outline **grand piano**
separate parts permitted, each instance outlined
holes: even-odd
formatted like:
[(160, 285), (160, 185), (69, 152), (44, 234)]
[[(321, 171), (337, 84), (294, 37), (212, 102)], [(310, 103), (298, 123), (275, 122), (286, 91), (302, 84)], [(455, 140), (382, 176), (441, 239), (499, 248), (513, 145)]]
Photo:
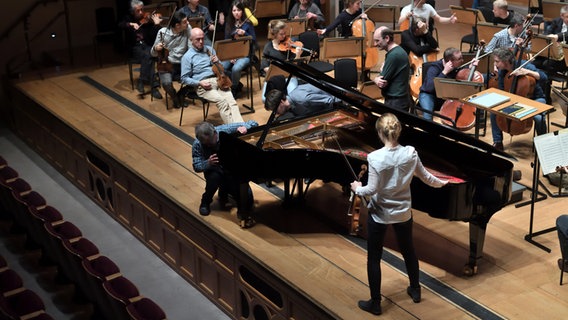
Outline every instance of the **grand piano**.
[[(481, 141), (450, 127), (431, 122), (406, 112), (390, 108), (354, 90), (342, 88), (336, 80), (304, 64), (296, 65), (276, 60), (272, 63), (301, 80), (314, 85), (344, 101), (336, 109), (280, 122), (270, 119), (266, 125), (260, 126), (239, 137), (221, 133), (219, 156), (222, 165), (233, 173), (242, 183), (281, 180), (285, 181), (285, 198), (290, 197), (289, 181), (294, 181), (301, 193), (301, 184), (319, 179), (327, 183), (336, 183), (347, 189), (349, 183), (356, 179), (360, 169), (366, 162), (366, 154), (382, 146), (373, 127), (377, 117), (386, 112), (394, 113), (404, 125), (399, 142), (403, 145), (411, 145), (416, 148), (425, 166), (434, 174), (451, 178), (455, 182), (441, 188), (430, 188), (415, 177), (411, 184), (413, 208), (425, 212), (434, 218), (468, 222), (470, 234), (470, 252), (468, 261), (464, 268), (464, 275), (474, 275), (477, 271), (477, 262), (482, 256), (486, 226), (493, 215), (509, 202), (511, 194), (513, 164), (510, 156)], [(350, 212), (348, 231), (358, 234), (358, 218)]]

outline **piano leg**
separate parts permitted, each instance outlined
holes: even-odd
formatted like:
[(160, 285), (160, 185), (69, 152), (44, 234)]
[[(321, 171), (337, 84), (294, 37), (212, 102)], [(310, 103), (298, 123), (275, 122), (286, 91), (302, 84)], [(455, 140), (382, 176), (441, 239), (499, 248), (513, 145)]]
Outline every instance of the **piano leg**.
[(464, 275), (471, 276), (475, 275), (477, 272), (477, 262), (482, 256), (487, 224), (487, 221), (477, 221), (473, 220), (469, 222), (470, 236), (470, 252), (469, 259), (468, 263), (464, 266), (463, 271)]

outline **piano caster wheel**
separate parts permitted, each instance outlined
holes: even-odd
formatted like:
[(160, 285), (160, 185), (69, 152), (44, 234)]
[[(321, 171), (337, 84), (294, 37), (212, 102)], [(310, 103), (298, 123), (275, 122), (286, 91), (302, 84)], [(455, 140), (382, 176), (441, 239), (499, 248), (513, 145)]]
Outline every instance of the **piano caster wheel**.
[(470, 276), (470, 277), (475, 275), (476, 273), (477, 275), (477, 265), (474, 265), (466, 264), (463, 269), (463, 274), (466, 276)]

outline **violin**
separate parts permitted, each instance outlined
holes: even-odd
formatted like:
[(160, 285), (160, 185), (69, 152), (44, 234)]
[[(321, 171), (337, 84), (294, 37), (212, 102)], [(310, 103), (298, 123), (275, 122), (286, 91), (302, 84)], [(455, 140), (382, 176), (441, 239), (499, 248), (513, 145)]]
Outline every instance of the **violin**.
[[(228, 91), (231, 89), (232, 83), (231, 79), (224, 73), (224, 69), (222, 64), (218, 61), (212, 64), (212, 71), (213, 71), (217, 78), (217, 86), (223, 91)], [(216, 12), (215, 23), (215, 28), (213, 34), (213, 41), (211, 46), (213, 47), (215, 39), (215, 33), (218, 15), (218, 12)], [(212, 52), (208, 49), (206, 49), (209, 56), (211, 57), (213, 56)]]
[[(440, 110), (441, 114), (453, 120), (457, 129), (461, 131), (466, 131), (472, 129), (475, 125), (477, 108), (470, 104), (455, 100), (450, 99), (445, 101)], [(484, 76), (477, 70), (474, 64), (472, 67), (459, 70), (455, 78), (457, 80), (463, 80), (484, 83)], [(481, 52), (485, 46), (485, 41), (481, 40), (478, 47), (474, 60), (478, 60)], [(447, 125), (453, 125), (447, 120), (443, 120), (443, 123)]]
[(145, 24), (147, 24), (151, 21), (153, 21), (154, 16), (160, 19), (160, 22), (163, 18), (162, 14), (155, 10), (151, 12), (145, 12), (141, 19), (139, 21), (139, 25), (141, 26)]
[(278, 44), (278, 50), (283, 52), (296, 50), (298, 49), (309, 53), (311, 57), (314, 57), (317, 53), (313, 50), (308, 49), (303, 47), (303, 43), (299, 41), (292, 41), (290, 37), (288, 35), (285, 39)]
[(169, 50), (164, 46), (163, 39), (163, 32), (160, 32), (160, 40), (162, 44), (163, 49), (158, 53), (157, 70), (160, 73), (172, 73), (173, 71), (173, 66), (171, 62), (170, 63), (168, 58), (169, 54)]

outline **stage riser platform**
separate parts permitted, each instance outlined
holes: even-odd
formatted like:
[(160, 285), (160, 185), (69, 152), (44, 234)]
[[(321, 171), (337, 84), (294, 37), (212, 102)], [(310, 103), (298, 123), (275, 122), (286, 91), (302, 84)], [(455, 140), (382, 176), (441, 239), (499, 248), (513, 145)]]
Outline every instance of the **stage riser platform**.
[[(223, 236), (214, 231), (179, 204), (115, 159), (103, 149), (50, 112), (23, 92), (15, 90), (13, 103), (9, 109), (9, 122), (12, 130), (32, 148), (149, 248), (229, 315), (236, 319), (329, 319), (338, 318), (333, 313), (320, 307), (263, 267)], [(202, 192), (203, 184), (195, 187), (195, 192)]]

